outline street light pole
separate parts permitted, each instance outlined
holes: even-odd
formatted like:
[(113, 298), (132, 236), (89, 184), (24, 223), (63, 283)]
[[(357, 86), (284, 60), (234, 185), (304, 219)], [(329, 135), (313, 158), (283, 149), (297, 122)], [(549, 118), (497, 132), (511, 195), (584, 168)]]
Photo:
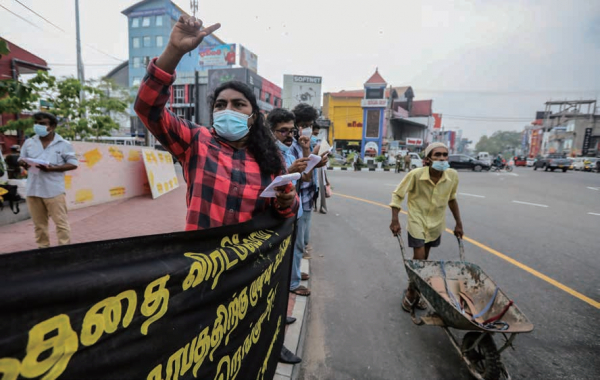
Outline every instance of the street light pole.
[(77, 73), (78, 79), (82, 86), (80, 93), (80, 103), (84, 102), (84, 92), (83, 87), (85, 79), (84, 76), (84, 68), (82, 60), (81, 51), (80, 25), (79, 16), (79, 0), (75, 0), (76, 29), (76, 37), (77, 59)]

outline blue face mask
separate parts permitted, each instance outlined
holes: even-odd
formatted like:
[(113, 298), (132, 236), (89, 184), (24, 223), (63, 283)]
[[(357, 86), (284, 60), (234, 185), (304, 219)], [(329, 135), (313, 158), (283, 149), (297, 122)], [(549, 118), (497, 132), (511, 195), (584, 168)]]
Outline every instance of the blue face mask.
[(230, 110), (225, 110), (223, 111), (218, 111), (213, 113), (213, 127), (218, 135), (228, 141), (237, 141), (243, 138), (249, 133), (248, 120), (252, 115), (248, 115)]
[(432, 166), (433, 169), (438, 171), (442, 172), (446, 170), (451, 167), (447, 161), (433, 161)]
[(42, 137), (46, 137), (50, 132), (48, 131), (46, 126), (37, 124), (34, 124), (34, 131), (38, 136)]
[(284, 153), (287, 153), (289, 151), (290, 147), (281, 142), (282, 141), (276, 140), (276, 144), (280, 150)]

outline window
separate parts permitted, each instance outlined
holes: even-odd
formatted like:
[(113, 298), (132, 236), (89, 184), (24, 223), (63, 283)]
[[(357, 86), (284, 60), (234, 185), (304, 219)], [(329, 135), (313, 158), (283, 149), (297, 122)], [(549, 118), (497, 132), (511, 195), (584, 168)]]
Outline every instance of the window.
[(146, 47), (151, 47), (151, 37), (149, 36), (144, 36), (143, 39), (143, 46)]
[(141, 57), (133, 57), (133, 68), (140, 68), (141, 66)]
[(254, 86), (253, 91), (257, 99), (260, 99), (261, 91), (259, 88), (255, 87)]
[(150, 17), (143, 17), (142, 20), (142, 26), (145, 27), (149, 27), (150, 25), (150, 19), (151, 21)]
[(162, 47), (163, 45), (163, 36), (156, 36), (156, 46), (158, 47)]
[(138, 18), (132, 18), (131, 25), (132, 28), (138, 28), (140, 25), (140, 19)]
[(367, 123), (366, 138), (379, 138), (379, 131), (380, 111), (378, 110), (367, 110)]
[(185, 109), (183, 108), (176, 108), (174, 109), (176, 116), (184, 118), (185, 116)]
[(141, 78), (139, 77), (133, 77), (132, 86), (139, 86), (141, 83)]
[(140, 38), (138, 37), (133, 37), (132, 42), (133, 48), (140, 48)]
[(145, 56), (143, 59), (143, 65), (146, 66), (148, 65), (150, 61), (150, 57), (149, 56)]
[(172, 87), (174, 87), (174, 101), (172, 101), (176, 104), (179, 103), (184, 103), (185, 99), (184, 96), (185, 90), (184, 85), (177, 85)]
[(157, 16), (156, 17), (156, 26), (162, 26), (163, 24), (163, 16), (161, 15)]
[(271, 94), (267, 92), (265, 92), (265, 102), (270, 103), (271, 101)]

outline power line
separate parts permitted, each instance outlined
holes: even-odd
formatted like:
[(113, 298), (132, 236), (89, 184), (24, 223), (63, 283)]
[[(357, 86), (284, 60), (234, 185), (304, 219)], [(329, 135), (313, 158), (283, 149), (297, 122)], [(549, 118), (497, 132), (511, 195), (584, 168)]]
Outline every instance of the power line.
[(24, 21), (33, 26), (43, 31), (44, 30), (37, 25), (19, 15), (4, 6), (5, 5), (0, 4), (0, 7), (4, 9), (10, 13)]
[(66, 33), (65, 30), (64, 30), (56, 25), (39, 14), (24, 4), (20, 1), (19, 0), (15, 0), (16, 2), (36, 15), (41, 18), (48, 23), (58, 29), (65, 33)]
[[(19, 1), (15, 0), (18, 3), (34, 14), (42, 19), (60, 31), (64, 34), (68, 36), (73, 37), (73, 35), (67, 32), (55, 24), (48, 20), (32, 9), (26, 6)], [(84, 45), (89, 48), (118, 61), (123, 62), (126, 60), (114, 56), (99, 49), (89, 44), (85, 43)], [(31, 25), (43, 31), (45, 31), (42, 28), (28, 20), (16, 13), (7, 8), (0, 3), (0, 6), (15, 16), (26, 22)]]

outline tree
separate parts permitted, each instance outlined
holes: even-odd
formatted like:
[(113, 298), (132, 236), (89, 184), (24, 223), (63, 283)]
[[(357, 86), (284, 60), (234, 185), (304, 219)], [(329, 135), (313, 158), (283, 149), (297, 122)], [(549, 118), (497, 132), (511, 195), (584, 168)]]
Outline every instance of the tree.
[(490, 138), (486, 135), (482, 136), (474, 149), (479, 152), (487, 152), (493, 155), (504, 153), (512, 154), (521, 144), (521, 140), (522, 136), (521, 132), (511, 131), (496, 131)]
[[(38, 101), (44, 101), (48, 106), (48, 112), (56, 115), (59, 120), (58, 133), (68, 139), (83, 139), (89, 136), (101, 136), (110, 135), (111, 130), (118, 129), (119, 125), (114, 119), (118, 114), (127, 115), (128, 104), (131, 100), (127, 90), (106, 79), (98, 81), (89, 81), (84, 85), (77, 79), (70, 77), (59, 80), (45, 71), (38, 71), (37, 75), (25, 83), (13, 80), (0, 81), (0, 109), (0, 113), (20, 113), (24, 111), (31, 111), (38, 108)], [(0, 127), (0, 131), (14, 129), (19, 129), (30, 133), (33, 123), (32, 119), (23, 119), (16, 121), (9, 121), (6, 126)], [(81, 102), (80, 93), (83, 88), (86, 98)]]

